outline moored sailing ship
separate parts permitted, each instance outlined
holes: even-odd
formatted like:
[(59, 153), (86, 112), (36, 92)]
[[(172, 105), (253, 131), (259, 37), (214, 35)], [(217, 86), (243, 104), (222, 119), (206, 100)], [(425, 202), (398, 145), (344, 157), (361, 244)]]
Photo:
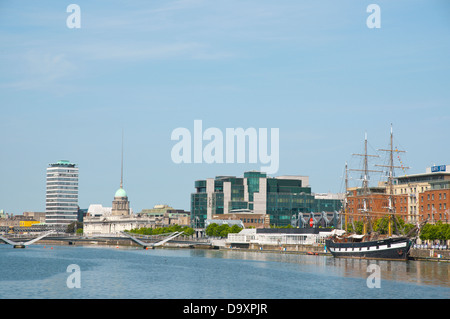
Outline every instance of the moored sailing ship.
[[(369, 210), (369, 184), (368, 173), (372, 171), (368, 169), (368, 157), (373, 155), (367, 155), (367, 135), (365, 139), (365, 150), (364, 154), (354, 154), (364, 156), (364, 167), (362, 171), (364, 175), (362, 188), (363, 204), (359, 215), (363, 216), (364, 224), (363, 235), (353, 234), (349, 234), (346, 230), (342, 236), (334, 235), (326, 241), (327, 250), (335, 257), (370, 259), (407, 260), (411, 246), (411, 240), (408, 236), (396, 235), (392, 235), (392, 222), (396, 222), (396, 214), (393, 202), (393, 186), (394, 170), (393, 155), (394, 151), (393, 146), (393, 133), (391, 126), (390, 145), (390, 150), (380, 150), (389, 152), (389, 165), (376, 165), (390, 168), (386, 187), (386, 194), (388, 198), (388, 206), (386, 212), (377, 212), (388, 217), (388, 235), (383, 235), (373, 231), (371, 220), (373, 213), (378, 214)], [(343, 206), (345, 218), (345, 227), (347, 228), (349, 215), (348, 210), (347, 195)], [(347, 163), (346, 165), (346, 195), (348, 190)], [(395, 152), (401, 152), (396, 149)]]

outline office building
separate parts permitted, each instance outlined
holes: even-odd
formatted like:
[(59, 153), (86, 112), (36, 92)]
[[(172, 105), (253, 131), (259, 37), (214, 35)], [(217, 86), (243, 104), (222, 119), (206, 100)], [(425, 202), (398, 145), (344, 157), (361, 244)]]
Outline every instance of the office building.
[[(296, 219), (299, 213), (308, 213), (315, 212), (319, 207), (323, 208), (334, 200), (332, 212), (341, 208), (341, 199), (326, 198), (327, 203), (320, 204), (322, 198), (315, 198), (309, 185), (309, 176), (290, 176), (268, 177), (265, 173), (254, 171), (244, 173), (244, 177), (226, 176), (219, 176), (203, 180), (197, 180), (195, 184), (196, 192), (191, 194), (191, 225), (195, 228), (205, 228), (205, 220), (212, 220), (214, 215), (238, 214), (244, 211), (248, 214), (254, 213), (257, 220), (263, 219), (263, 224), (267, 223), (262, 216), (269, 215), (270, 225), (283, 226), (290, 225), (292, 220)], [(250, 216), (244, 217), (251, 220)]]
[(49, 164), (47, 171), (46, 182), (47, 186), (46, 191), (46, 206), (45, 217), (47, 225), (60, 226), (68, 225), (73, 222), (77, 221), (78, 211), (78, 179), (79, 173), (77, 165), (65, 160), (61, 160), (53, 164)]

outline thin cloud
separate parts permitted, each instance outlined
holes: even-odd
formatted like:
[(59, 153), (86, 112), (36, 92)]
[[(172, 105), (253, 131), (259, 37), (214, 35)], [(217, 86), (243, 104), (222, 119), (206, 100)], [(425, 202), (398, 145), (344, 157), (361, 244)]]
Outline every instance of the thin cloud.
[(12, 88), (20, 90), (39, 89), (43, 89), (47, 88), (53, 90), (62, 87), (61, 80), (73, 74), (76, 69), (74, 65), (68, 60), (65, 54), (54, 54), (39, 52), (33, 50), (27, 52), (21, 56), (20, 60), (22, 61), (21, 65), (16, 75), (19, 80), (13, 80), (8, 83), (1, 84), (1, 87), (8, 88)]

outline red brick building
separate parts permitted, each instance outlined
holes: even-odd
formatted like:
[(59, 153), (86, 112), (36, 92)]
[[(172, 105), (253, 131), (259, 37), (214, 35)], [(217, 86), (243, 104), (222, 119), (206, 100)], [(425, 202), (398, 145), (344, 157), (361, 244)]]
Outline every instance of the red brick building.
[(436, 223), (437, 221), (441, 221), (444, 223), (450, 223), (450, 181), (439, 182), (431, 183), (431, 189), (425, 191), (419, 194), (420, 208), (420, 216), (421, 220), (428, 219), (428, 223)]
[[(386, 187), (371, 187), (369, 190), (369, 194), (367, 197), (363, 195), (361, 188), (355, 188), (349, 189), (349, 196), (347, 197), (348, 209), (348, 215), (356, 221), (362, 221), (365, 215), (362, 212), (364, 205), (364, 199), (367, 198), (366, 203), (370, 217), (374, 220), (384, 217), (388, 213), (389, 201), (389, 194), (386, 194)], [(395, 212), (398, 216), (404, 219), (405, 215), (407, 215), (407, 210), (408, 196), (406, 195), (393, 195), (393, 204)]]

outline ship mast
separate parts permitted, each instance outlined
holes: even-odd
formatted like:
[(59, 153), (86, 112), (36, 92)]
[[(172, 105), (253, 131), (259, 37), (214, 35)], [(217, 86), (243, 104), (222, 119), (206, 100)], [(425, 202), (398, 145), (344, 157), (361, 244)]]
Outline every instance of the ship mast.
[(367, 232), (367, 224), (369, 224), (370, 229), (371, 233), (373, 230), (370, 218), (368, 206), (368, 198), (370, 193), (369, 186), (369, 172), (382, 172), (375, 170), (369, 170), (368, 163), (368, 157), (380, 157), (377, 155), (369, 155), (367, 148), (368, 144), (367, 137), (367, 133), (365, 133), (364, 154), (352, 154), (358, 156), (364, 156), (364, 161), (363, 170), (351, 169), (351, 171), (363, 171), (364, 175), (362, 186), (363, 202), (363, 207), (361, 210), (366, 219), (364, 223), (364, 228), (363, 233), (366, 234)]
[[(393, 204), (394, 196), (394, 168), (403, 168), (398, 166), (394, 166), (394, 158), (393, 153), (394, 155), (393, 140), (393, 128), (391, 123), (390, 138), (390, 149), (378, 149), (381, 151), (389, 152), (389, 165), (376, 165), (376, 166), (389, 168), (389, 173), (387, 183), (387, 187), (386, 189), (388, 193), (388, 219), (389, 217), (388, 230), (389, 236), (393, 235), (392, 234), (392, 228), (391, 226), (393, 218), (395, 226), (396, 230), (397, 230), (395, 218), (394, 213), (395, 215), (395, 209)], [(405, 152), (397, 149), (396, 148), (395, 152)], [(402, 167), (407, 169), (408, 167)]]
[(346, 161), (345, 163), (345, 188), (344, 207), (345, 225), (345, 230), (347, 233), (348, 229), (348, 189), (348, 165)]

